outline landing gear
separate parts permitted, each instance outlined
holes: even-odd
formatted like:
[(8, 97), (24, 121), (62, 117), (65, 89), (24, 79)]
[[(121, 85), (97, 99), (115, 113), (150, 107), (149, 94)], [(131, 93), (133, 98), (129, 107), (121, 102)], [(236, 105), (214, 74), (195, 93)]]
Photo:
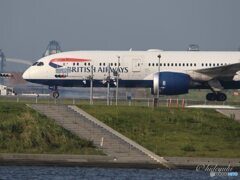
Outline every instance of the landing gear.
[(53, 98), (56, 99), (59, 97), (59, 92), (57, 91), (53, 91), (52, 94)]
[(226, 94), (220, 92), (216, 92), (214, 93), (209, 93), (206, 95), (206, 99), (209, 101), (226, 101), (227, 97)]
[(218, 93), (217, 96), (217, 101), (226, 101), (227, 98), (226, 94), (222, 93)]
[(206, 95), (206, 99), (209, 101), (226, 101), (227, 97), (226, 94), (219, 92), (224, 89), (222, 85), (219, 80), (215, 79), (211, 79), (213, 80), (208, 81), (208, 85), (212, 92), (213, 93), (209, 93)]
[(209, 101), (214, 101), (218, 98), (217, 97), (216, 93), (209, 93), (206, 95), (206, 99)]
[(57, 86), (49, 86), (49, 88), (52, 92), (52, 96), (55, 100), (56, 99), (59, 97), (59, 94)]

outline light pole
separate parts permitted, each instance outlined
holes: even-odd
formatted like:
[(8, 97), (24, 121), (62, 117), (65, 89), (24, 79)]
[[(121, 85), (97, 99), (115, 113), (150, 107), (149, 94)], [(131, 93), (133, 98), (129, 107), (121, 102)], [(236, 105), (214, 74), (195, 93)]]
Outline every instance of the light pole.
[(90, 105), (94, 104), (93, 103), (93, 64), (91, 67), (91, 75), (89, 76), (90, 84)]
[(119, 69), (120, 57), (119, 55), (118, 58), (117, 67), (116, 80), (116, 84), (117, 82), (116, 87), (116, 107), (118, 104), (118, 95), (119, 81), (119, 71), (120, 73)]
[(108, 70), (107, 83), (107, 104), (109, 107), (110, 103), (110, 62), (108, 65)]
[(158, 57), (158, 71), (159, 75), (158, 80), (159, 78), (158, 82), (158, 86), (157, 99), (157, 103), (158, 101), (157, 106), (159, 106), (159, 100), (160, 86), (159, 88), (160, 84), (160, 63), (161, 55), (160, 54), (156, 57)]

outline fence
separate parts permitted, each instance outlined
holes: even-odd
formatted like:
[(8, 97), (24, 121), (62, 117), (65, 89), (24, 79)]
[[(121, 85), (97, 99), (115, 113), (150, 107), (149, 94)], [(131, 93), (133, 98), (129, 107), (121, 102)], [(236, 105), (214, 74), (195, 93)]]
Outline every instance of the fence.
[[(22, 96), (0, 96), (0, 102), (13, 102), (20, 103), (41, 104), (66, 104), (70, 105), (81, 104), (90, 104), (90, 100), (87, 98), (65, 98), (53, 99), (52, 97)], [(224, 101), (224, 102), (200, 100), (189, 99), (179, 98), (174, 98), (160, 97), (159, 102), (158, 100), (158, 105), (164, 107), (184, 107), (190, 105), (231, 105), (240, 106), (240, 102), (236, 101), (237, 102), (231, 101)], [(154, 105), (154, 99), (152, 98), (133, 98), (129, 99), (118, 99), (118, 103), (116, 103), (120, 106), (138, 106), (153, 107)], [(107, 99), (103, 98), (96, 98), (98, 99), (93, 99), (93, 105), (107, 105)], [(114, 105), (115, 107), (116, 99), (112, 97), (109, 104), (113, 106)]]

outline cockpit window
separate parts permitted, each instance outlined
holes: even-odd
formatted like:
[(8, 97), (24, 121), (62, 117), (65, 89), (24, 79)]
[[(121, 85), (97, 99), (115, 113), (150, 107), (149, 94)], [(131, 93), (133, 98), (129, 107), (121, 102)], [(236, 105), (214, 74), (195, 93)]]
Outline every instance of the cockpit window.
[(36, 62), (31, 65), (33, 66), (37, 66), (35, 65), (39, 66), (43, 66), (45, 64), (42, 62)]
[(31, 65), (34, 66), (39, 62), (36, 62)]
[(42, 62), (40, 62), (36, 65), (39, 66), (43, 66), (45, 64)]

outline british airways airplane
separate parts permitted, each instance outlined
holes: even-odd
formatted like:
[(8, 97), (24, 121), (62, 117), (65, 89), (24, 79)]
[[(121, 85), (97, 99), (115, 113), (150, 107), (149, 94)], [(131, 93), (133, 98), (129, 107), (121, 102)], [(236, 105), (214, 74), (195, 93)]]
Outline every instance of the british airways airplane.
[(46, 85), (52, 90), (54, 99), (59, 97), (58, 86), (69, 87), (90, 87), (90, 78), (93, 74), (93, 87), (106, 87), (109, 81), (111, 87), (116, 87), (116, 76), (118, 79), (118, 86), (129, 88), (151, 88), (152, 95), (178, 95), (188, 93), (190, 89), (209, 89), (213, 92), (206, 94), (206, 99), (210, 101), (224, 101), (228, 98), (222, 91), (225, 89), (240, 89), (240, 75), (238, 75), (238, 70), (240, 73), (240, 52), (182, 51), (165, 51), (152, 49), (145, 51), (74, 51), (59, 53), (41, 58), (25, 71), (23, 75), (24, 79), (30, 82)]

